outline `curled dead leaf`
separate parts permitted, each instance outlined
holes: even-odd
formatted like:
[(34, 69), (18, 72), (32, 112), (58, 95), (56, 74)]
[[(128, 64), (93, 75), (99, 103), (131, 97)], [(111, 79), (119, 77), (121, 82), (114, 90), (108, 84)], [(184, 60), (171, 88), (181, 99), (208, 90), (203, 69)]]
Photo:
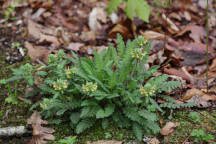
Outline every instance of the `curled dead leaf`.
[(169, 19), (163, 12), (162, 17), (162, 19), (166, 22), (169, 27), (167, 27), (170, 32), (172, 33), (176, 33), (180, 31), (180, 29), (175, 25), (171, 19)]
[(132, 36), (132, 35), (128, 28), (123, 25), (119, 24), (117, 24), (117, 25), (112, 28), (112, 29), (108, 34), (109, 38), (115, 38), (117, 33), (121, 34), (124, 38), (131, 38)]
[(174, 131), (174, 129), (172, 129), (178, 126), (178, 123), (177, 122), (173, 123), (175, 122), (167, 122), (165, 126), (160, 130), (160, 134), (165, 136), (168, 135)]
[(165, 39), (165, 35), (154, 31), (147, 30), (147, 31), (142, 32), (144, 31), (140, 31), (141, 35), (146, 39), (157, 39), (161, 40)]
[(32, 125), (33, 131), (33, 136), (30, 142), (28, 143), (31, 144), (47, 144), (47, 141), (44, 140), (55, 140), (55, 138), (52, 134), (54, 131), (54, 129), (50, 128), (42, 127), (42, 124), (48, 124), (48, 122), (41, 119), (41, 118), (40, 114), (36, 111), (34, 111), (34, 112), (31, 116), (27, 121), (27, 123)]

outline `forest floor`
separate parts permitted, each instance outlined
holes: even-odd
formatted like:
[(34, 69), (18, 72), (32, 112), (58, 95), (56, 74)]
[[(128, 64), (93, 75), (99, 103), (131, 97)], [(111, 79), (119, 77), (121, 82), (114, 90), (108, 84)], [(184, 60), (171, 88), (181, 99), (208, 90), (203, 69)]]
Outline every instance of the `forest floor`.
[[(180, 77), (187, 82), (187, 90), (183, 91), (181, 96), (174, 96), (178, 100), (186, 101), (194, 96), (185, 98), (185, 93), (190, 89), (204, 89), (207, 87), (202, 84), (205, 80), (206, 65), (205, 62), (206, 58), (205, 51), (206, 46), (205, 13), (205, 9), (202, 3), (197, 0), (186, 0), (182, 2), (174, 0), (172, 5), (167, 8), (158, 8), (152, 12), (150, 19), (150, 23), (146, 23), (136, 18), (132, 21), (126, 18), (121, 8), (117, 13), (118, 19), (115, 23), (107, 15), (107, 20), (100, 25), (96, 34), (89, 26), (89, 14), (93, 8), (99, 7), (104, 9), (104, 5), (108, 4), (107, 0), (100, 1), (94, 0), (90, 2), (83, 0), (62, 2), (61, 4), (56, 0), (56, 4), (46, 5), (46, 1), (36, 4), (30, 1), (15, 8), (9, 17), (16, 17), (16, 20), (11, 20), (5, 21), (5, 9), (10, 6), (10, 1), (0, 1), (1, 8), (0, 17), (0, 79), (5, 79), (12, 76), (11, 68), (16, 68), (28, 62), (35, 62), (36, 53), (43, 61), (48, 54), (42, 52), (37, 48), (33, 50), (25, 45), (26, 41), (30, 42), (34, 47), (41, 47), (47, 51), (54, 50), (63, 49), (67, 51), (72, 50), (83, 56), (87, 56), (92, 55), (92, 49), (99, 51), (104, 47), (107, 47), (108, 42), (114, 42), (115, 34), (119, 33), (123, 36), (125, 40), (132, 39), (138, 35), (142, 35), (153, 40), (154, 45), (151, 49), (151, 65), (160, 65), (162, 74), (163, 73)], [(168, 110), (161, 116), (163, 126), (167, 122), (177, 122), (178, 125), (173, 132), (166, 136), (158, 135), (156, 136), (160, 143), (169, 144), (193, 144), (194, 140), (190, 133), (195, 129), (203, 129), (208, 133), (216, 137), (216, 98), (215, 84), (216, 72), (216, 17), (216, 2), (211, 0), (209, 13), (210, 17), (209, 34), (210, 41), (209, 46), (209, 78), (212, 96), (214, 98), (210, 98), (203, 103), (195, 101), (196, 105), (194, 108), (177, 109), (172, 111)], [(27, 120), (33, 112), (29, 110), (31, 105), (25, 97), (26, 86), (21, 84), (16, 87), (16, 83), (10, 83), (10, 85), (0, 86), (0, 128), (12, 126), (27, 126)], [(90, 129), (79, 135), (75, 134), (68, 124), (50, 124), (55, 130), (54, 136), (56, 137), (56, 141), (49, 141), (50, 144), (58, 144), (58, 140), (70, 136), (77, 136), (76, 144), (83, 144), (90, 141), (107, 140), (114, 140), (130, 144), (143, 143), (145, 142), (138, 142), (131, 132), (126, 129), (119, 129), (112, 126), (104, 130), (101, 126), (97, 125)], [(31, 133), (26, 135), (7, 137), (0, 137), (0, 144), (23, 144), (28, 143), (31, 138)], [(10, 96), (9, 89), (13, 91), (17, 90), (16, 99), (11, 102), (4, 100)], [(170, 26), (169, 22), (161, 17), (162, 13), (173, 22)], [(11, 46), (18, 43), (25, 55), (16, 47)], [(41, 33), (45, 37), (45, 41), (40, 41)], [(178, 30), (172, 28), (176, 26)]]

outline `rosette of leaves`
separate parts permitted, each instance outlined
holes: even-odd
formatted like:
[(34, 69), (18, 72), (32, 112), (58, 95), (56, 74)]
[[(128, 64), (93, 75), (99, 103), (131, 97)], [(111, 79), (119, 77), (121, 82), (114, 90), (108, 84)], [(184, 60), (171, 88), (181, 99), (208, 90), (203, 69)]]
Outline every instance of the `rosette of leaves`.
[(40, 66), (29, 66), (30, 64), (24, 67), (31, 68), (21, 75), (22, 67), (14, 71), (15, 73), (14, 79), (18, 76), (19, 80), (23, 76), (28, 85), (32, 85), (31, 81), (35, 79), (34, 74), (40, 81), (39, 85), (33, 84), (35, 88), (35, 93), (48, 96), (32, 106), (32, 109), (40, 105), (42, 114), (47, 118), (51, 118), (57, 120), (54, 122), (70, 121), (70, 125), (78, 134), (93, 126), (98, 120), (104, 129), (110, 125), (115, 125), (118, 127), (132, 129), (137, 138), (141, 140), (144, 133), (147, 134), (154, 134), (159, 132), (160, 128), (157, 122), (159, 118), (156, 114), (156, 110), (162, 112), (162, 110), (155, 100), (159, 96), (163, 93), (177, 88), (180, 84), (180, 82), (174, 81), (167, 81), (168, 77), (167, 75), (152, 77), (159, 67), (157, 66), (153, 66), (148, 69), (144, 68), (148, 59), (151, 43), (146, 41), (141, 36), (132, 41), (130, 40), (125, 44), (120, 35), (117, 35), (117, 48), (110, 44), (108, 49), (104, 49), (101, 53), (94, 51), (94, 58), (93, 60), (87, 57), (80, 58), (74, 52), (72, 57), (67, 57), (63, 51), (59, 51), (57, 55), (50, 54), (48, 65), (42, 68), (37, 68)]

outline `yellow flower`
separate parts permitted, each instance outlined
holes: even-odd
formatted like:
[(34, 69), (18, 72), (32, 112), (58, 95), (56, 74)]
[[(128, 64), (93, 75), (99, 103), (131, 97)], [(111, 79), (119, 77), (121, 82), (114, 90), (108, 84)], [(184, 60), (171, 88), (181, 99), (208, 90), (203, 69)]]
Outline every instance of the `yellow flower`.
[(156, 91), (156, 86), (152, 86), (150, 90), (144, 89), (141, 85), (140, 90), (140, 92), (142, 95), (149, 96), (153, 95)]
[(55, 90), (59, 90), (66, 89), (68, 86), (67, 80), (63, 80), (59, 79), (57, 81), (53, 83), (53, 87)]
[(147, 53), (141, 48), (137, 48), (134, 50), (133, 51), (131, 54), (132, 58), (138, 59), (141, 60), (145, 57)]
[(71, 78), (72, 75), (76, 73), (77, 69), (76, 67), (69, 68), (69, 66), (65, 71), (65, 73), (67, 77), (67, 78)]
[(40, 107), (43, 108), (49, 107), (48, 106), (48, 105), (44, 103), (40, 103)]
[(85, 86), (83, 83), (82, 88), (83, 91), (88, 93), (89, 92), (93, 92), (97, 90), (97, 83), (90, 82), (86, 82)]

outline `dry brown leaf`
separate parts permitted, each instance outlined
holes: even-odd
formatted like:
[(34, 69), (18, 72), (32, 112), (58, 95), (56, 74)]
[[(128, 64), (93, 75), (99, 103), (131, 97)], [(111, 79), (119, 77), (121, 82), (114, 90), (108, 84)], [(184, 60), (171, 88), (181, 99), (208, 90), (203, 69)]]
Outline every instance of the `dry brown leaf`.
[(127, 38), (131, 38), (132, 37), (131, 33), (128, 28), (121, 24), (117, 24), (117, 25), (112, 28), (112, 29), (108, 34), (109, 38), (116, 38), (116, 34), (118, 33), (122, 35), (122, 37)]
[(153, 31), (148, 30), (144, 32), (142, 31), (140, 31), (141, 35), (146, 39), (157, 39), (162, 40), (166, 37), (164, 36), (166, 35)]
[(185, 95), (184, 94), (183, 100), (189, 102), (194, 102), (197, 107), (203, 108), (211, 106), (210, 100), (211, 101), (216, 101), (216, 95), (210, 95), (206, 94), (202, 91), (198, 89), (193, 88), (193, 89), (188, 90)]
[(87, 32), (82, 32), (81, 36), (80, 37), (81, 40), (86, 42), (87, 41), (94, 41), (96, 39), (96, 35), (94, 31), (89, 31)]
[(183, 29), (183, 30), (178, 33), (177, 36), (181, 36), (187, 32), (191, 32), (189, 35), (195, 42), (200, 43), (201, 43), (204, 38), (206, 35), (205, 29), (203, 27), (195, 25), (188, 25), (184, 28)]
[(123, 143), (119, 141), (109, 140), (99, 140), (101, 141), (91, 142), (87, 142), (87, 144), (121, 144)]
[(93, 9), (89, 15), (88, 24), (91, 30), (93, 31), (97, 31), (102, 29), (102, 26), (100, 22), (106, 23), (107, 19), (107, 15), (104, 9), (99, 7), (95, 7), (97, 8), (93, 8)]
[(160, 134), (165, 136), (168, 135), (174, 131), (174, 129), (172, 129), (178, 126), (178, 123), (177, 122), (173, 123), (175, 122), (167, 122), (165, 126), (160, 130)]
[[(162, 19), (167, 23), (168, 27), (167, 26), (168, 30), (171, 30), (169, 31), (172, 33), (176, 33), (180, 31), (180, 29), (175, 25), (171, 19), (169, 19), (163, 12), (162, 17)], [(171, 29), (169, 29), (169, 28), (170, 28)]]
[(31, 20), (28, 20), (28, 33), (30, 37), (31, 38), (39, 42), (40, 43), (45, 42), (49, 42), (53, 48), (56, 48), (60, 46), (60, 44), (58, 40), (55, 36), (56, 34), (55, 30), (51, 29), (52, 28), (43, 27), (43, 26), (36, 23)]
[(68, 50), (72, 50), (76, 52), (79, 51), (80, 47), (84, 46), (84, 44), (82, 43), (70, 43), (68, 47), (65, 48)]
[(189, 90), (188, 90), (184, 96), (183, 99), (185, 101), (190, 99), (194, 96), (197, 95), (203, 99), (205, 101), (215, 101), (216, 100), (216, 96), (214, 95), (210, 95), (206, 94), (201, 90), (194, 88)]
[(48, 124), (48, 122), (41, 119), (41, 118), (40, 114), (36, 111), (35, 110), (31, 117), (27, 120), (27, 123), (32, 125), (33, 131), (33, 136), (30, 142), (28, 143), (31, 144), (47, 144), (47, 141), (44, 140), (55, 140), (55, 138), (52, 134), (54, 131), (54, 129), (50, 128), (42, 127), (42, 124)]
[(165, 68), (164, 71), (164, 73), (171, 75), (174, 75), (183, 78), (181, 79), (188, 81), (186, 82), (191, 82), (191, 77), (186, 74), (185, 73), (182, 69), (169, 68)]
[(44, 48), (43, 49), (39, 47), (35, 46), (34, 46), (30, 43), (26, 41), (25, 44), (25, 46), (28, 50), (28, 54), (33, 61), (37, 61), (39, 60), (45, 63), (48, 61), (48, 56), (51, 52), (51, 51)]
[(147, 143), (148, 144), (160, 144), (160, 142), (155, 136), (154, 138), (150, 138)]

